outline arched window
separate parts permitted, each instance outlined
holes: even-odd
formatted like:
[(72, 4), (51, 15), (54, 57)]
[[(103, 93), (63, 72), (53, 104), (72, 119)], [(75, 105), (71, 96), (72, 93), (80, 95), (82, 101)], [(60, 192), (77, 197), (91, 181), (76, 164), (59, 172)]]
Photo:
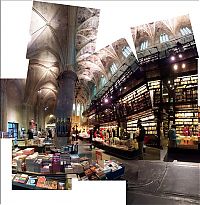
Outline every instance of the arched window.
[(143, 50), (147, 49), (148, 45), (148, 40), (144, 41), (143, 41), (140, 46), (140, 50)]
[(95, 87), (94, 85), (93, 92), (93, 96), (95, 96), (97, 91), (96, 85)]
[(110, 71), (112, 75), (117, 71), (117, 67), (115, 63), (113, 63), (110, 68)]
[(106, 81), (105, 75), (104, 77), (103, 74), (100, 80), (100, 88), (101, 88), (105, 85)]
[(80, 116), (80, 104), (78, 102), (77, 107), (77, 111), (76, 115), (79, 116)]
[(163, 43), (169, 41), (169, 38), (167, 34), (164, 33), (160, 35), (160, 43)]
[(122, 48), (122, 52), (125, 57), (127, 58), (131, 53), (132, 52), (130, 47), (128, 46), (126, 46)]
[(180, 31), (183, 36), (191, 34), (192, 32), (188, 27), (184, 27), (180, 29)]

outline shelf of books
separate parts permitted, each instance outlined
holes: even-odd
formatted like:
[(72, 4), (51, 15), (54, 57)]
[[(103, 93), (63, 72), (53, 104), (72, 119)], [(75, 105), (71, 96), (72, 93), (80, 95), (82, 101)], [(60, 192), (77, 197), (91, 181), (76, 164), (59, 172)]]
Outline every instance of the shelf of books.
[(178, 105), (177, 107), (176, 105), (175, 120), (177, 134), (182, 135), (183, 135), (183, 131), (184, 125), (187, 125), (189, 128), (191, 135), (196, 136), (198, 136), (199, 131), (198, 128), (198, 107), (194, 105)]
[(124, 105), (122, 108), (124, 112), (124, 115), (127, 116), (131, 114), (140, 112), (140, 111), (148, 108), (151, 107), (151, 103), (150, 94), (147, 88), (147, 84), (143, 85), (137, 89), (133, 91), (124, 97), (118, 102), (122, 105)]
[(149, 146), (157, 146), (157, 122), (156, 118), (152, 109), (148, 109), (148, 110), (142, 112), (136, 115), (135, 115), (128, 117), (127, 127), (127, 131), (131, 133), (133, 133), (133, 137), (137, 129), (137, 122), (139, 118), (142, 122), (143, 127), (144, 127), (146, 132), (145, 133), (145, 144)]
[[(176, 128), (178, 136), (177, 139), (177, 147), (185, 149), (194, 149), (198, 150), (199, 148), (199, 137), (198, 116), (198, 108), (197, 104), (198, 98), (198, 75), (190, 75), (192, 76), (187, 76), (179, 77), (175, 79), (174, 83), (176, 87), (176, 102), (183, 104), (181, 105), (176, 105), (175, 110), (175, 120), (177, 128)], [(188, 131), (189, 134), (187, 136), (184, 132), (185, 126), (187, 127)]]
[(181, 102), (179, 103), (186, 102), (197, 103), (198, 95), (198, 88), (197, 90), (198, 84), (198, 76), (196, 75), (190, 75), (192, 76), (187, 76), (179, 77), (174, 80), (174, 85), (176, 89), (175, 92), (175, 98), (176, 102)]
[(148, 89), (153, 92), (152, 100), (153, 104), (153, 106), (158, 106), (160, 102), (160, 80), (156, 80), (154, 81), (149, 81), (148, 84)]

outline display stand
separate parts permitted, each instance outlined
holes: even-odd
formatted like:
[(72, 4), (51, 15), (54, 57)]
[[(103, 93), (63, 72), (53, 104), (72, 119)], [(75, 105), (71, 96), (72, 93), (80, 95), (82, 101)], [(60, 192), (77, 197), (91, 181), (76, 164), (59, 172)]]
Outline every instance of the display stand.
[(116, 147), (111, 146), (101, 143), (103, 142), (93, 141), (93, 146), (99, 148), (99, 149), (103, 149), (106, 153), (113, 155), (120, 158), (127, 159), (133, 159), (137, 158), (139, 154), (139, 150), (134, 149), (128, 150), (123, 149)]

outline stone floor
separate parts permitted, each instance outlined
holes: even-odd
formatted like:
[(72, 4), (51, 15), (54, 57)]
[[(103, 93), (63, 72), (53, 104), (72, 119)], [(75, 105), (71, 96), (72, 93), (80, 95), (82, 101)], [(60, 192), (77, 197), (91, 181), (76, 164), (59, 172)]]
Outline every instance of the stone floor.
[[(113, 159), (117, 160), (121, 162), (125, 165), (125, 173), (124, 178), (127, 182), (127, 205), (160, 205), (164, 204), (168, 205), (177, 205), (200, 204), (200, 163), (185, 162), (181, 162), (176, 160), (169, 162), (162, 161), (166, 159), (167, 151), (163, 149), (160, 154), (160, 158), (158, 161), (158, 151), (150, 149), (149, 151), (148, 148), (144, 156), (144, 160), (125, 160), (114, 157), (107, 154), (103, 152), (103, 157), (109, 159)], [(95, 153), (96, 149), (90, 150), (88, 143), (79, 142), (79, 154), (82, 156), (86, 156), (95, 159)]]

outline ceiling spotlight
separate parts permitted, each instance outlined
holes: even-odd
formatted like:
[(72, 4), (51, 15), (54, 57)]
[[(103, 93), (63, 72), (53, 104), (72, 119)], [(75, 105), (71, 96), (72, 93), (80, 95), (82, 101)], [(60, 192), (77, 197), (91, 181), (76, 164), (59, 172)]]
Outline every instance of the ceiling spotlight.
[(51, 113), (49, 117), (52, 118), (53, 116)]
[(186, 66), (186, 64), (184, 62), (182, 65), (182, 68), (185, 68)]
[(104, 76), (105, 75), (100, 76), (103, 78)]
[(101, 107), (103, 105), (101, 102)]
[(126, 87), (123, 88), (126, 90)]
[(178, 65), (176, 63), (174, 66), (174, 70), (177, 70), (178, 69)]
[(111, 96), (110, 98), (112, 99), (114, 97)]
[(103, 101), (106, 103), (108, 103), (108, 99), (107, 98)]
[(170, 80), (168, 80), (168, 84), (170, 84)]
[(173, 56), (171, 56), (171, 60), (174, 61), (175, 59), (175, 57)]
[(182, 54), (179, 54), (179, 58), (182, 58), (183, 57)]

